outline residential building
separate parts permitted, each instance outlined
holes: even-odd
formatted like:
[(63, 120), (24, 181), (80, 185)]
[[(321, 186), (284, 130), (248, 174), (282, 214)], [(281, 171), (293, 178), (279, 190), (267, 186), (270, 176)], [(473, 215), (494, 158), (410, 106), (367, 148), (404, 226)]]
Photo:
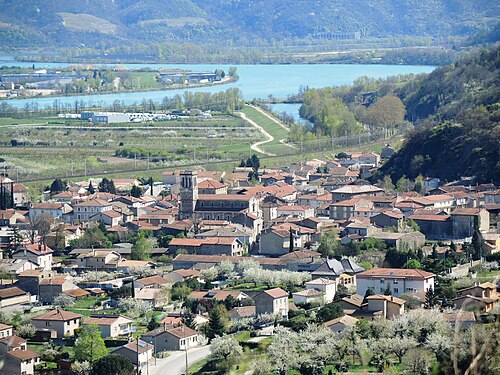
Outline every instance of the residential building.
[(297, 305), (302, 304), (322, 304), (325, 302), (324, 293), (321, 291), (314, 289), (306, 289), (301, 291), (295, 292), (292, 293), (293, 303)]
[(360, 320), (355, 318), (348, 315), (344, 315), (344, 316), (325, 322), (323, 325), (331, 330), (336, 333), (340, 333), (342, 332), (347, 328), (352, 328), (356, 326), (356, 323)]
[(383, 195), (384, 191), (381, 189), (372, 185), (349, 185), (336, 189), (332, 191), (332, 198), (333, 202), (338, 202), (351, 199), (356, 197), (367, 196), (376, 196)]
[(229, 187), (225, 184), (211, 179), (207, 179), (202, 181), (198, 184), (199, 193), (202, 194), (227, 194), (228, 188)]
[(4, 308), (8, 306), (11, 306), (20, 304), (30, 302), (30, 297), (29, 293), (17, 287), (7, 287), (9, 288), (0, 289), (0, 308)]
[(242, 306), (240, 307), (235, 307), (229, 312), (230, 314), (230, 320), (233, 321), (238, 321), (242, 319), (248, 318), (252, 318), (256, 316), (256, 307), (254, 306)]
[(90, 199), (73, 205), (73, 220), (77, 222), (84, 221), (88, 221), (92, 219), (97, 222), (100, 216), (96, 216), (97, 214), (112, 210), (112, 205), (110, 202), (100, 199)]
[(135, 332), (135, 328), (133, 328), (133, 320), (125, 316), (117, 314), (92, 314), (89, 318), (85, 319), (83, 325), (97, 325), (101, 332), (101, 337), (105, 338), (112, 337), (127, 336)]
[(0, 355), (0, 362), (2, 365), (0, 372), (7, 375), (33, 375), (35, 372), (35, 365), (39, 356), (36, 352), (29, 348), (25, 348), (21, 350), (13, 350), (9, 351), (4, 354)]
[(58, 274), (50, 278), (46, 278), (39, 281), (39, 301), (43, 303), (53, 303), (55, 298), (61, 294), (77, 288), (73, 283), (73, 279), (70, 275), (62, 274)]
[(38, 330), (45, 331), (55, 331), (58, 339), (67, 336), (74, 336), (75, 330), (81, 326), (82, 315), (58, 309), (55, 309), (31, 318), (33, 324)]
[(77, 257), (77, 264), (79, 268), (83, 268), (95, 270), (110, 269), (116, 269), (118, 265), (122, 259), (121, 255), (117, 251), (111, 250), (100, 250), (92, 249), (90, 252), (81, 254)]
[(198, 332), (184, 325), (174, 327), (172, 326), (165, 325), (147, 333), (142, 336), (143, 340), (155, 346), (155, 352), (171, 351), (186, 350), (198, 346), (199, 342), (198, 343), (199, 336)]
[(164, 278), (158, 275), (155, 275), (147, 277), (138, 279), (133, 282), (134, 288), (138, 289), (149, 288), (159, 288), (166, 287), (171, 284), (171, 282)]
[(320, 278), (324, 278), (336, 281), (338, 285), (339, 284), (348, 287), (356, 285), (356, 277), (359, 273), (364, 271), (364, 269), (348, 258), (345, 258), (340, 260), (334, 259), (328, 259), (323, 262), (318, 268), (311, 273), (313, 279)]
[(149, 361), (149, 360), (153, 358), (154, 350), (154, 346), (142, 340), (138, 339), (130, 342), (122, 346), (111, 351), (110, 354), (114, 354), (123, 356), (129, 359), (135, 366), (139, 365), (139, 371), (144, 374), (146, 371), (145, 367)]
[(415, 269), (376, 268), (362, 272), (356, 275), (357, 281), (357, 293), (361, 295), (365, 295), (366, 291), (370, 288), (376, 293), (384, 294), (386, 290), (390, 290), (392, 295), (399, 297), (404, 293), (421, 291), (426, 293), (430, 288), (434, 289), (434, 283), (435, 275), (429, 272)]
[(188, 251), (186, 252), (202, 255), (219, 255), (238, 256), (242, 256), (245, 250), (242, 242), (238, 238), (232, 237), (211, 237), (200, 239), (186, 238), (173, 238), (169, 244), (169, 249), (171, 253), (174, 253), (178, 250), (182, 249)]
[(29, 217), (32, 222), (36, 220), (39, 216), (43, 215), (47, 215), (51, 217), (56, 220), (63, 220), (69, 222), (70, 220), (70, 215), (73, 210), (71, 206), (66, 203), (56, 202), (52, 203), (50, 202), (41, 203), (35, 204), (29, 209)]
[(497, 290), (497, 285), (490, 282), (480, 284), (478, 283), (470, 287), (457, 291), (457, 297), (453, 301), (456, 308), (466, 310), (477, 310), (481, 312), (488, 312), (495, 307), (500, 305), (500, 296)]
[(393, 247), (399, 250), (403, 249), (408, 250), (412, 250), (416, 251), (420, 248), (425, 244), (425, 236), (420, 232), (407, 232), (399, 233), (391, 232), (375, 231), (369, 235), (369, 238), (373, 238), (377, 239), (382, 240), (386, 243), (388, 247)]
[(12, 336), (13, 334), (13, 326), (1, 323), (0, 324), (0, 339), (8, 336)]
[(468, 238), (472, 238), (475, 230), (477, 229), (481, 232), (485, 232), (489, 230), (490, 224), (488, 211), (483, 208), (457, 208), (451, 212), (452, 230), (452, 234), (453, 238), (461, 239)]
[(46, 245), (38, 244), (34, 244), (30, 245), (27, 245), (20, 249), (16, 251), (12, 254), (12, 258), (15, 259), (27, 260), (37, 265), (37, 268), (48, 271), (52, 270), (52, 258), (53, 250)]
[(306, 285), (306, 290), (315, 290), (319, 291), (323, 293), (323, 298), (325, 303), (329, 303), (333, 301), (336, 293), (337, 286), (335, 281), (330, 279), (324, 278), (318, 278), (313, 280), (306, 282), (305, 287)]
[(255, 302), (256, 310), (256, 314), (258, 315), (266, 313), (270, 314), (279, 315), (284, 317), (288, 316), (289, 307), (288, 300), (288, 293), (280, 288), (269, 289), (258, 294), (253, 298)]

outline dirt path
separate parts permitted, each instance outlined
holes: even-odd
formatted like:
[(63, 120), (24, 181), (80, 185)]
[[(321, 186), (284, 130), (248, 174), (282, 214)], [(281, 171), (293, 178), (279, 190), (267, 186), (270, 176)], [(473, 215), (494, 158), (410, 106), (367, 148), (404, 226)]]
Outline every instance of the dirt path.
[(275, 154), (268, 152), (264, 151), (260, 146), (264, 144), (266, 144), (273, 141), (274, 137), (266, 131), (259, 125), (255, 122), (249, 118), (243, 113), (242, 112), (238, 112), (238, 113), (241, 118), (249, 123), (261, 132), (266, 138), (266, 140), (254, 143), (250, 146), (252, 150), (253, 150), (268, 156), (276, 156)]
[[(250, 107), (251, 107), (278, 125), (288, 132), (291, 130), (278, 119), (271, 115), (267, 112), (263, 110), (259, 107), (250, 105)], [(286, 139), (280, 139), (279, 142), (284, 145), (294, 149), (300, 149), (296, 146), (291, 144), (286, 143)]]

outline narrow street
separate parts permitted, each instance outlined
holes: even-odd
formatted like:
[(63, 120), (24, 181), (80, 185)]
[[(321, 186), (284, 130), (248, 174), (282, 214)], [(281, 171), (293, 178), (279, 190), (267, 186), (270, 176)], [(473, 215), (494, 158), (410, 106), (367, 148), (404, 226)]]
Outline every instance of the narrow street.
[[(157, 359), (157, 363), (154, 367), (154, 360), (151, 361), (149, 365), (149, 375), (178, 375), (185, 374), (186, 368), (185, 355), (185, 351), (178, 351), (173, 353), (167, 358), (161, 359)], [(205, 346), (188, 350), (188, 362), (189, 366), (202, 359), (207, 358), (210, 354), (210, 346)]]

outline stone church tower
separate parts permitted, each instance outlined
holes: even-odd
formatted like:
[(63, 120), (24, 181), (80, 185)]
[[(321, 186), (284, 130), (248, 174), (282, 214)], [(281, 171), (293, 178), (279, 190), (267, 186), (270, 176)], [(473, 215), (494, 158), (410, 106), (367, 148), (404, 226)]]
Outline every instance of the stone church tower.
[(180, 196), (179, 219), (192, 219), (195, 209), (198, 198), (198, 188), (197, 171), (183, 171), (179, 174), (181, 179)]

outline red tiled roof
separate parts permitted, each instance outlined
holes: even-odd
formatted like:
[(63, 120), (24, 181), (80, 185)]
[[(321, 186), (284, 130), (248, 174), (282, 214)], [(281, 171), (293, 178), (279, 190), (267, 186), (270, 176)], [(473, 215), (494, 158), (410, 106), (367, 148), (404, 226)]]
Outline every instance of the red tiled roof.
[(248, 201), (252, 199), (254, 197), (251, 195), (229, 194), (199, 194), (198, 199), (198, 200), (203, 201), (232, 201), (230, 200), (239, 201)]
[(37, 320), (58, 321), (66, 321), (74, 319), (77, 319), (82, 317), (82, 315), (73, 313), (73, 312), (64, 311), (59, 309), (55, 309), (46, 313), (33, 317), (32, 320)]
[(91, 294), (91, 293), (87, 291), (80, 288), (77, 288), (69, 290), (62, 292), (72, 297), (77, 298), (86, 296)]
[(9, 287), (11, 288), (0, 289), (0, 300), (15, 297), (24, 295), (28, 294), (26, 292), (17, 287)]
[(138, 344), (138, 340), (135, 340), (131, 342), (119, 348), (118, 348), (114, 350), (118, 350), (121, 348), (125, 348), (130, 350), (136, 353), (139, 352), (139, 353), (143, 353), (150, 350), (153, 350), (154, 346), (140, 339)]
[(0, 343), (2, 343), (6, 345), (11, 347), (14, 346), (19, 346), (23, 344), (27, 343), (27, 341), (20, 337), (14, 335), (12, 336), (8, 336), (1, 338), (0, 339)]
[(146, 286), (157, 284), (168, 284), (168, 281), (163, 278), (163, 277), (156, 275), (148, 277), (146, 277), (141, 279), (137, 279), (136, 281)]
[(425, 278), (435, 276), (433, 273), (428, 272), (416, 269), (409, 269), (387, 268), (374, 268), (367, 270), (357, 274), (357, 277), (365, 278), (368, 277), (402, 277)]
[(457, 208), (451, 212), (451, 215), (470, 216), (474, 216), (479, 214), (481, 210), (480, 208)]
[(198, 188), (201, 189), (219, 189), (228, 186), (220, 182), (210, 179), (206, 179), (198, 184)]
[(267, 290), (263, 292), (270, 296), (274, 298), (277, 298), (288, 297), (288, 293), (282, 289), (280, 288), (272, 288), (274, 289)]
[(178, 338), (184, 338), (193, 336), (198, 334), (197, 331), (183, 325), (184, 326), (177, 327), (167, 330), (168, 333)]
[(36, 353), (36, 352), (29, 348), (28, 348), (24, 350), (16, 350), (8, 352), (7, 355), (9, 355), (13, 357), (22, 361), (27, 361), (25, 360), (36, 358), (40, 356)]
[[(31, 252), (36, 254), (39, 255), (43, 255), (53, 253), (53, 250), (49, 247), (45, 245), (36, 244), (32, 244), (30, 245), (26, 245), (25, 248)], [(17, 251), (21, 251), (24, 249), (21, 249)]]
[(443, 221), (443, 222), (449, 219), (449, 216), (447, 215), (427, 215), (419, 214), (417, 215), (413, 215), (409, 217), (410, 219), (415, 220), (438, 221)]

